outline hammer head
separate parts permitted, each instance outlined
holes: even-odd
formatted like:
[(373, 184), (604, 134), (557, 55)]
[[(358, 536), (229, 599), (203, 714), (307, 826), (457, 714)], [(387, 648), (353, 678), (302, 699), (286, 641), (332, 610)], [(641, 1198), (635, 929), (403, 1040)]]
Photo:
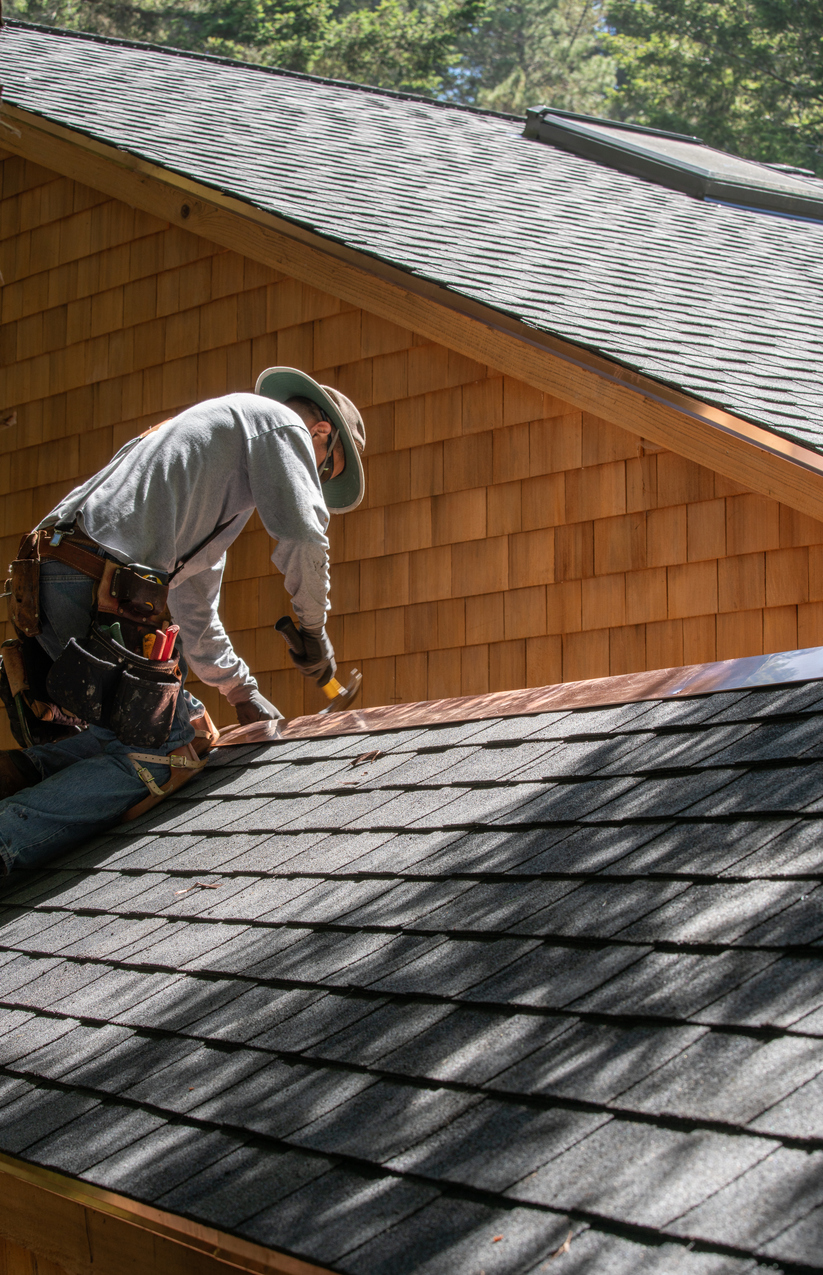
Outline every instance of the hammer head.
[(358, 695), (362, 682), (362, 675), (355, 667), (351, 672), (349, 680), (345, 687), (341, 687), (325, 708), (319, 711), (318, 715), (324, 715), (347, 708), (351, 705)]

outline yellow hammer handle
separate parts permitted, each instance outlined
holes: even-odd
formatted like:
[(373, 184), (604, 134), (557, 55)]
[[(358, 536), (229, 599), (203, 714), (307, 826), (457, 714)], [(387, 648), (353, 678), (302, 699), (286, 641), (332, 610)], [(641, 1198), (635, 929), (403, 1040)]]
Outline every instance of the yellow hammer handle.
[(340, 684), (336, 679), (332, 678), (321, 688), (328, 699), (334, 699), (343, 689)]

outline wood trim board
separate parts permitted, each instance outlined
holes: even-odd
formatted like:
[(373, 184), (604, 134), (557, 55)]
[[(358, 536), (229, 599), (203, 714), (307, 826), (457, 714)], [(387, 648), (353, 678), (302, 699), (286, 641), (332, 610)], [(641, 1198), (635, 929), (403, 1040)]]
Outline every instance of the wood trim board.
[(823, 457), (758, 426), (520, 322), (262, 210), (229, 195), (5, 103), (4, 116), (20, 133), (3, 138), (8, 150), (344, 300), (594, 414), (805, 514), (823, 520)]
[(239, 1271), (263, 1275), (332, 1275), (332, 1271), (163, 1211), (59, 1173), (0, 1153), (0, 1231), (16, 1244), (64, 1268), (68, 1275), (181, 1275), (226, 1275)]

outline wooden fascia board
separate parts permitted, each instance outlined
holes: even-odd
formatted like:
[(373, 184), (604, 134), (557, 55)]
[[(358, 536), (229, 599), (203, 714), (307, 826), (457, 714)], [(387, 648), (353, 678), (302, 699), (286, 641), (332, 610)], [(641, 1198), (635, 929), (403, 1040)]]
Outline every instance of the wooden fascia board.
[(214, 1275), (230, 1275), (239, 1271), (263, 1275), (334, 1275), (330, 1270), (227, 1234), (39, 1166), (0, 1153), (0, 1232), (13, 1242), (62, 1267), (70, 1275)]
[(186, 177), (6, 104), (3, 113), (19, 130), (20, 136), (3, 136), (8, 149), (39, 164), (367, 310), (615, 424), (736, 481), (746, 487), (823, 521), (823, 456), (577, 346), (562, 341), (432, 283), (416, 277)]

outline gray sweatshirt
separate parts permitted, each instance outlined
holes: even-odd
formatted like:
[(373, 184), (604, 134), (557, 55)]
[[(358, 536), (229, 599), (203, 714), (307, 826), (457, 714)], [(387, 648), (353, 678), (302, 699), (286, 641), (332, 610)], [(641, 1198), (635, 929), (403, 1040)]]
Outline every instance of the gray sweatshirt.
[[(296, 414), (273, 400), (250, 393), (237, 393), (195, 405), (156, 431), (125, 445), (102, 471), (70, 493), (40, 525), (46, 527), (78, 518), (82, 528), (115, 559), (170, 573), (188, 558), (170, 588), (169, 609), (180, 629), (186, 661), (204, 683), (219, 688), (233, 703), (243, 698), (243, 688), (256, 688), (256, 680), (232, 646), (218, 615), (219, 592), (228, 548), (256, 508), (268, 533), (277, 542), (271, 559), (282, 573), (297, 615), (308, 628), (325, 624), (329, 587), (327, 526), (329, 521), (309, 430)], [(216, 527), (228, 523), (215, 539), (196, 552)]]

